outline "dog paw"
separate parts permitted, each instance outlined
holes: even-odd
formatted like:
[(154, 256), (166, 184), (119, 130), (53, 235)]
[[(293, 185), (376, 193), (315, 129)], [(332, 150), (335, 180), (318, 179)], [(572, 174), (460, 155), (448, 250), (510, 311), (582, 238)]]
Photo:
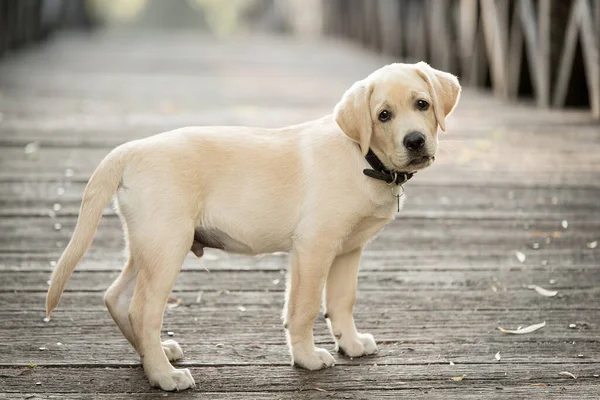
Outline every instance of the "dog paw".
[(301, 352), (294, 352), (293, 359), (293, 365), (309, 370), (313, 371), (331, 367), (335, 365), (335, 361), (333, 357), (327, 350), (320, 348), (315, 348), (311, 351)]
[(163, 374), (157, 374), (148, 377), (151, 385), (166, 391), (179, 391), (188, 389), (196, 386), (195, 382), (189, 370), (190, 369), (173, 369), (168, 372)]
[(377, 345), (372, 335), (370, 334), (359, 334), (355, 337), (346, 337), (342, 336), (338, 343), (338, 350), (341, 354), (346, 355), (353, 358), (368, 355), (375, 354), (378, 350)]
[(179, 360), (183, 358), (183, 352), (180, 346), (176, 341), (172, 340), (167, 340), (162, 342), (162, 347), (167, 357), (171, 362)]

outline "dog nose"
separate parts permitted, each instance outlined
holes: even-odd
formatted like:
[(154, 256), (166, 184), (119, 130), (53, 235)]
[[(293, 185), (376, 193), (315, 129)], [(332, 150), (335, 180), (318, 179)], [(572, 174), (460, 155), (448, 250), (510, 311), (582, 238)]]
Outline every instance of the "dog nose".
[(404, 137), (403, 143), (405, 147), (409, 150), (413, 151), (417, 151), (423, 148), (425, 144), (425, 136), (420, 132), (411, 132)]

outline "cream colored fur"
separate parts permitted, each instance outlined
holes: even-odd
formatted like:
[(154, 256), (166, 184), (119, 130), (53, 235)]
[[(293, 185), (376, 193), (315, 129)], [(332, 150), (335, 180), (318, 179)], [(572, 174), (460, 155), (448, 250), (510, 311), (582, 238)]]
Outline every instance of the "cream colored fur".
[[(396, 201), (387, 183), (364, 176), (362, 170), (369, 167), (363, 156), (371, 148), (389, 169), (407, 171), (424, 168), (432, 162), (437, 148), (437, 127), (445, 128), (445, 119), (458, 101), (460, 87), (456, 77), (421, 64), (389, 64), (353, 85), (344, 95), (332, 114), (315, 121), (280, 129), (233, 127), (189, 127), (130, 142), (116, 148), (102, 161), (86, 187), (75, 231), (52, 276), (46, 307), (48, 316), (56, 306), (68, 279), (92, 241), (104, 207), (115, 194), (128, 246), (129, 258), (121, 274), (106, 293), (105, 302), (112, 317), (126, 338), (142, 357), (144, 369), (152, 385), (167, 390), (183, 390), (196, 385), (188, 369), (175, 369), (169, 362), (182, 358), (183, 352), (175, 340), (160, 341), (163, 310), (185, 256), (193, 246), (198, 255), (194, 234), (196, 228), (216, 229), (232, 238), (225, 250), (249, 254), (285, 251), (292, 253), (284, 317), (292, 362), (311, 371), (334, 365), (334, 359), (328, 351), (313, 346), (313, 326), (323, 302), (337, 347), (353, 358), (376, 352), (377, 346), (372, 335), (357, 332), (352, 314), (355, 298), (359, 262), (363, 246), (395, 216)], [(426, 138), (424, 150), (431, 159), (417, 165), (411, 164), (411, 153), (403, 146), (403, 137), (414, 131), (422, 132)], [(415, 102), (420, 99), (432, 104), (426, 112), (416, 109)], [(389, 110), (393, 117), (387, 122), (378, 121), (381, 109)]]

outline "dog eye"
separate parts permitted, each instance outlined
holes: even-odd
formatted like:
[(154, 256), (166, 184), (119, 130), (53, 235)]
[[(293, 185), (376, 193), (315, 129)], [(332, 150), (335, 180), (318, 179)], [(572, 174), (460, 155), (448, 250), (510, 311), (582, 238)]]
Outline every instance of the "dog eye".
[(429, 108), (429, 104), (427, 101), (423, 100), (419, 100), (416, 102), (416, 106), (419, 110), (424, 111), (425, 111)]
[(385, 122), (389, 120), (391, 118), (391, 114), (388, 110), (384, 110), (379, 113), (378, 118), (381, 122)]

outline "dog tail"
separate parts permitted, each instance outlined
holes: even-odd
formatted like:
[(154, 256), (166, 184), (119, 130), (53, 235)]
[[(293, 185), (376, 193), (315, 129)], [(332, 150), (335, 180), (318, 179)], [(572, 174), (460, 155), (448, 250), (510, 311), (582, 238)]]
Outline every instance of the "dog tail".
[(46, 301), (46, 314), (48, 318), (57, 305), (69, 278), (91, 244), (101, 219), (104, 208), (112, 198), (120, 184), (125, 166), (125, 159), (124, 155), (128, 152), (129, 146), (123, 145), (116, 148), (103, 159), (91, 177), (84, 191), (78, 219), (72, 236), (66, 248), (58, 261), (55, 269), (52, 274)]

